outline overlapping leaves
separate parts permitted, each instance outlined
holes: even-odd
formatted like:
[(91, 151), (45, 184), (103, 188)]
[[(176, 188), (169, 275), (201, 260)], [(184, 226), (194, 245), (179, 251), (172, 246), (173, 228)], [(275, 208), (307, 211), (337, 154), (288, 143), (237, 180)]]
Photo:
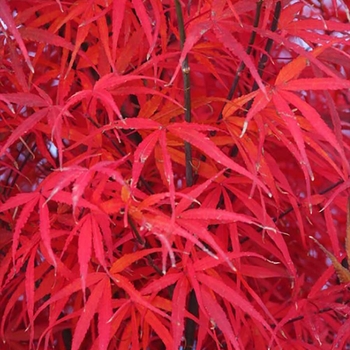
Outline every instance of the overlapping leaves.
[[(349, 281), (348, 270), (341, 265), (345, 204), (349, 182), (348, 100), (349, 80), (349, 46), (346, 35), (349, 30), (346, 5), (294, 3), (216, 0), (183, 4), (186, 36), (182, 51), (179, 41), (179, 20), (172, 1), (77, 1), (72, 4), (56, 1), (37, 3), (26, 1), (15, 3), (1, 0), (1, 42), (0, 127), (1, 195), (0, 282), (1, 338), (12, 348), (64, 347), (63, 328), (72, 334), (72, 349), (178, 348), (186, 345), (189, 319), (194, 321), (193, 333), (198, 347), (212, 349), (225, 347), (237, 349), (276, 346), (345, 346), (349, 324), (340, 314), (347, 311), (347, 296), (342, 286), (332, 286), (332, 267), (327, 268), (321, 248), (331, 258), (342, 284)], [(191, 84), (192, 123), (183, 123), (184, 95), (180, 72), (185, 59), (189, 60)], [(194, 187), (185, 188), (186, 167), (193, 168)], [(185, 163), (184, 142), (192, 146), (192, 164)], [(187, 301), (195, 296), (199, 310), (192, 314)], [(232, 100), (226, 101), (227, 87), (235, 81)], [(307, 235), (320, 241), (315, 250)], [(273, 30), (271, 23), (278, 20), (278, 25)], [(282, 4), (280, 16), (275, 11)]]

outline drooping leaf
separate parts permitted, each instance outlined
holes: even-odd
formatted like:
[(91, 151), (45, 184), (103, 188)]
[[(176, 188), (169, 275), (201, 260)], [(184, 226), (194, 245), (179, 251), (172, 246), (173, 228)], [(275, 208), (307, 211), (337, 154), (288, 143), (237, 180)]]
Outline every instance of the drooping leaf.
[(100, 299), (98, 311), (99, 317), (98, 325), (99, 341), (99, 350), (106, 350), (110, 342), (111, 332), (111, 324), (110, 320), (112, 316), (112, 299), (110, 282), (107, 278), (104, 282), (104, 287), (102, 295)]
[(153, 312), (149, 311), (148, 311), (145, 316), (145, 320), (152, 328), (162, 341), (164, 345), (167, 349), (174, 349), (176, 348), (171, 334), (167, 328), (164, 324)]
[(16, 252), (18, 247), (20, 235), (22, 230), (24, 226), (28, 220), (30, 215), (39, 201), (39, 195), (37, 194), (34, 195), (29, 193), (23, 193), (13, 197), (4, 204), (0, 205), (0, 213), (11, 208), (18, 207), (24, 204), (24, 205), (16, 221), (15, 228), (13, 233), (12, 244), (12, 254), (13, 264), (15, 267), (15, 262)]
[(269, 98), (265, 97), (267, 96), (260, 91), (259, 91), (255, 97), (252, 106), (249, 110), (247, 114), (246, 118), (244, 122), (242, 131), (240, 137), (243, 137), (248, 127), (248, 125), (251, 119), (258, 113), (266, 107), (269, 102)]
[(91, 214), (90, 216), (91, 224), (92, 240), (95, 253), (96, 256), (99, 262), (102, 266), (102, 267), (106, 269), (107, 267), (105, 256), (103, 240), (101, 233), (100, 228), (96, 219), (95, 215)]
[(186, 40), (183, 47), (179, 61), (172, 78), (171, 79), (169, 83), (170, 86), (174, 81), (186, 57), (190, 51), (199, 39), (212, 27), (212, 23), (209, 21), (205, 21), (203, 22), (194, 24), (188, 28), (188, 32), (186, 35)]
[(34, 286), (35, 280), (34, 271), (35, 265), (34, 267), (35, 262), (36, 252), (34, 249), (31, 253), (26, 270), (25, 289), (26, 294), (26, 298), (28, 309), (27, 311), (28, 313), (30, 332), (30, 341), (31, 347), (33, 345), (34, 335), (34, 304), (35, 284)]
[(46, 249), (51, 260), (51, 265), (52, 263), (56, 270), (57, 264), (55, 255), (52, 249), (51, 243), (50, 224), (50, 219), (49, 210), (46, 202), (44, 197), (40, 195), (39, 206), (40, 232), (42, 241)]
[(19, 298), (24, 296), (25, 290), (24, 281), (23, 281), (12, 291), (14, 292), (9, 295), (8, 294), (7, 302), (3, 309), (3, 313), (2, 315), (0, 329), (0, 333), (2, 338), (5, 339), (6, 326), (6, 322), (8, 318), (10, 313), (13, 309), (14, 305), (15, 305)]
[[(311, 166), (306, 153), (305, 146), (301, 130), (298, 124), (297, 119), (295, 115), (291, 109), (286, 101), (278, 94), (273, 94), (273, 101), (276, 107), (278, 115), (283, 119), (295, 141), (300, 153), (300, 158), (299, 163), (306, 167), (308, 175), (313, 182), (314, 176), (312, 171)], [(308, 193), (308, 197), (311, 195)], [(305, 180), (308, 181), (308, 179)]]
[(334, 252), (335, 256), (339, 256), (340, 250), (338, 236), (338, 234), (334, 224), (334, 220), (332, 216), (330, 208), (329, 207), (324, 210), (324, 212), (327, 230), (327, 232), (332, 244), (332, 251)]
[[(150, 47), (149, 52), (148, 50), (148, 55), (150, 55), (153, 50), (155, 44), (155, 40), (152, 36), (151, 20), (148, 14), (147, 13), (146, 8), (144, 5), (141, 0), (132, 0), (134, 8), (143, 28), (148, 42)], [(155, 39), (156, 37), (158, 33), (155, 33)]]
[(242, 175), (247, 177), (260, 186), (268, 193), (270, 193), (266, 186), (262, 182), (249, 172), (223, 153), (211, 140), (195, 130), (190, 125), (186, 125), (187, 123), (172, 124), (166, 128), (172, 133), (190, 143), (202, 151), (213, 159), (218, 163), (223, 165), (232, 170)]
[(211, 183), (221, 176), (224, 172), (224, 170), (222, 170), (211, 178), (201, 184), (197, 186), (192, 186), (191, 190), (192, 191), (188, 192), (188, 197), (186, 197), (182, 198), (180, 202), (177, 204), (176, 209), (176, 214), (178, 215), (185, 210), (194, 202), (197, 197), (201, 194), (209, 187)]
[(251, 30), (254, 30), (271, 39), (276, 43), (284, 45), (287, 49), (292, 51), (290, 52), (294, 52), (301, 56), (306, 58), (309, 62), (313, 64), (326, 74), (336, 79), (339, 79), (338, 75), (328, 67), (319, 60), (311, 51), (305, 50), (305, 48), (296, 43), (291, 40), (285, 41), (284, 37), (279, 35), (274, 32), (263, 30), (256, 28), (251, 27)]
[(20, 106), (35, 107), (47, 107), (48, 105), (46, 101), (41, 97), (36, 94), (31, 93), (27, 92), (19, 92), (15, 93), (9, 93), (1, 95), (0, 99), (2, 99), (7, 103), (11, 103), (9, 102), (16, 104)]
[(78, 243), (78, 258), (80, 270), (80, 274), (83, 294), (84, 296), (84, 301), (86, 304), (86, 297), (85, 293), (86, 287), (86, 280), (88, 273), (88, 268), (91, 257), (92, 239), (92, 232), (90, 216), (91, 215), (87, 215), (86, 218), (81, 225), (79, 234)]
[[(47, 307), (52, 304), (60, 300), (67, 300), (72, 294), (81, 290), (81, 278), (77, 278), (65, 286), (65, 287), (58, 291), (42, 305), (39, 307), (34, 316), (35, 320), (41, 312)], [(93, 273), (89, 273), (86, 280), (86, 287), (88, 288), (99, 283), (105, 279), (105, 273), (99, 273), (95, 272)], [(58, 311), (61, 312), (61, 310)]]
[(161, 130), (157, 130), (152, 133), (143, 139), (143, 140), (138, 146), (134, 154), (134, 163), (132, 173), (132, 180), (131, 187), (134, 188), (137, 186), (142, 170), (148, 158), (151, 154), (160, 136)]
[(106, 55), (111, 68), (114, 68), (114, 61), (113, 61), (109, 43), (108, 27), (106, 17), (101, 15), (97, 20), (97, 24), (99, 31), (102, 46), (104, 51)]
[(47, 115), (48, 111), (48, 109), (47, 108), (43, 108), (28, 117), (22, 122), (20, 124), (11, 134), (8, 138), (5, 143), (2, 147), (0, 151), (0, 156), (6, 153), (7, 148), (9, 147), (17, 140), (30, 130), (35, 127), (36, 124)]
[(241, 345), (238, 342), (225, 312), (217, 301), (214, 299), (212, 295), (205, 290), (205, 288), (201, 288), (201, 291), (203, 299), (204, 306), (210, 317), (215, 323), (223, 333), (225, 337), (230, 340), (235, 349), (241, 349)]
[(218, 279), (210, 276), (203, 273), (197, 273), (196, 275), (198, 280), (223, 298), (229, 301), (234, 307), (242, 309), (246, 313), (251, 317), (263, 325), (264, 325), (267, 330), (269, 330), (273, 335), (273, 331), (270, 326), (265, 320), (263, 316), (246, 300), (235, 291), (231, 288), (230, 288), (224, 283)]
[(190, 232), (195, 235), (208, 244), (210, 248), (215, 250), (219, 256), (223, 259), (234, 272), (236, 269), (230, 260), (226, 253), (220, 246), (206, 229), (202, 225), (195, 221), (192, 222), (188, 220), (181, 218), (176, 221), (183, 227), (179, 229), (176, 229), (175, 233), (184, 237), (188, 237), (187, 239), (192, 241), (194, 243), (201, 249), (213, 258), (218, 260), (218, 257), (212, 253), (212, 251), (205, 247), (196, 237), (191, 238), (187, 235)]
[(113, 278), (113, 280), (116, 284), (116, 285), (125, 290), (125, 291), (129, 296), (132, 300), (134, 302), (154, 312), (160, 316), (165, 318), (168, 319), (168, 315), (159, 309), (155, 307), (145, 298), (139, 293), (128, 279), (123, 276), (119, 274), (113, 274), (109, 275)]
[(172, 210), (172, 221), (174, 224), (175, 220), (175, 192), (174, 175), (172, 167), (171, 160), (170, 156), (167, 150), (167, 142), (165, 130), (161, 130), (159, 137), (159, 144), (161, 148), (162, 152), (163, 162), (164, 174), (168, 187), (169, 185), (169, 190), (170, 202)]
[(38, 28), (28, 27), (24, 27), (26, 28), (20, 28), (20, 33), (22, 37), (23, 38), (29, 40), (34, 40), (33, 41), (42, 43), (49, 44), (59, 47), (65, 48), (72, 51), (74, 50), (74, 46), (66, 40), (58, 35), (53, 33), (49, 31)]
[(329, 206), (339, 194), (346, 190), (350, 187), (350, 178), (340, 184), (333, 192), (329, 199), (326, 202), (321, 210), (323, 210)]
[[(74, 49), (71, 56), (68, 67), (66, 72), (65, 77), (67, 77), (72, 67), (77, 54), (81, 46), (88, 34), (91, 24), (92, 23), (87, 22), (83, 23), (78, 27)], [(90, 0), (90, 4), (84, 8), (84, 19), (86, 19), (92, 16), (93, 14), (93, 7)]]
[(348, 264), (350, 267), (350, 197), (348, 198), (347, 209), (347, 214), (346, 231), (346, 238), (345, 243), (347, 258)]
[(342, 155), (343, 160), (345, 169), (348, 169), (349, 165), (345, 161), (342, 150), (339, 146), (338, 142), (336, 139), (334, 134), (323, 120), (315, 108), (308, 104), (295, 94), (285, 91), (281, 91), (280, 94), (284, 99), (299, 109), (302, 114), (310, 123), (324, 138), (328, 142), (338, 151), (340, 155)]
[(152, 282), (142, 289), (141, 294), (145, 295), (158, 292), (172, 285), (177, 283), (178, 280), (182, 277), (182, 273), (169, 273), (167, 274), (162, 276), (158, 279)]
[[(74, 333), (72, 339), (72, 350), (79, 350), (82, 342), (84, 339), (85, 335), (88, 330), (90, 326), (91, 321), (94, 315), (97, 311), (103, 295), (105, 290), (108, 285), (105, 279), (103, 279), (92, 288), (91, 293), (84, 307), (76, 325)], [(103, 341), (106, 342), (106, 338), (104, 338)]]
[(216, 18), (220, 18), (224, 17), (224, 16), (223, 12), (226, 16), (228, 15), (224, 12), (228, 12), (229, 11), (223, 11), (226, 4), (226, 2), (233, 15), (235, 19), (239, 24), (241, 27), (242, 25), (242, 23), (239, 17), (239, 15), (237, 11), (236, 10), (235, 6), (237, 6), (237, 4), (232, 4), (231, 2), (227, 2), (224, 0), (214, 0), (212, 4), (212, 8), (213, 8), (212, 14), (211, 14), (214, 19)]
[(174, 348), (179, 348), (180, 346), (184, 330), (184, 326), (186, 302), (187, 295), (189, 292), (189, 284), (188, 280), (185, 275), (176, 283), (172, 299), (172, 317), (171, 317), (174, 342)]
[(112, 34), (112, 57), (114, 63), (116, 60), (116, 52), (118, 44), (118, 40), (120, 36), (120, 33), (125, 12), (126, 0), (121, 0), (117, 2), (119, 3), (113, 2), (112, 5), (112, 29), (113, 27)]
[(261, 91), (266, 95), (266, 90), (261, 78), (258, 72), (256, 67), (252, 61), (251, 57), (247, 54), (243, 47), (227, 29), (221, 25), (217, 24), (212, 27), (216, 35), (217, 39), (223, 43), (225, 47), (229, 49), (232, 53), (232, 54), (237, 56), (243, 61), (250, 71)]
[(1, 13), (0, 17), (1, 19), (13, 36), (18, 44), (22, 53), (26, 63), (32, 73), (34, 73), (34, 69), (30, 60), (29, 55), (27, 49), (17, 28), (17, 26), (13, 18), (11, 10), (6, 0), (0, 0)]

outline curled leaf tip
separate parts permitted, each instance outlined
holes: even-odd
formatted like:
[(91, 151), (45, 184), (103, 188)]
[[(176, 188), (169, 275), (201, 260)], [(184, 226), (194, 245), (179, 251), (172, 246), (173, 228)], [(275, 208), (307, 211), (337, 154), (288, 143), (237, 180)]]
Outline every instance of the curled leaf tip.
[(15, 114), (15, 111), (12, 105), (10, 104), (8, 104), (8, 107), (13, 114)]
[(237, 270), (233, 264), (229, 261), (228, 260), (228, 264), (232, 271), (237, 272)]
[(27, 62), (26, 62), (28, 66), (28, 67), (33, 74), (35, 73), (34, 67), (32, 65), (30, 61), (31, 60), (27, 60)]
[(272, 264), (277, 265), (281, 264), (281, 262), (269, 260), (270, 259), (265, 259), (266, 261)]
[(325, 206), (321, 209), (320, 208), (319, 213), (323, 212), (327, 207), (327, 205)]
[(56, 0), (56, 1), (59, 6), (60, 11), (63, 13), (64, 11), (60, 0)]
[(242, 138), (246, 132), (246, 131), (248, 127), (248, 122), (246, 121), (244, 121), (243, 128), (241, 133), (240, 138)]

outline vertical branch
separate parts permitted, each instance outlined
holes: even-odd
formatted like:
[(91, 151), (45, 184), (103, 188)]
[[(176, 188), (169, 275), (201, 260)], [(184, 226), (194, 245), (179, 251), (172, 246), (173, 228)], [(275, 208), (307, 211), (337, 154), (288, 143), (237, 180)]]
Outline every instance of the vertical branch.
[[(258, 65), (258, 72), (260, 76), (262, 76), (268, 57), (268, 55), (271, 49), (273, 42), (274, 41), (270, 38), (269, 38), (266, 43), (265, 50), (266, 53), (262, 55), (261, 59)], [(274, 12), (273, 17), (272, 25), (271, 26), (271, 31), (274, 32), (277, 30), (279, 18), (281, 13), (281, 1), (277, 1)]]
[[(187, 54), (182, 64), (182, 72), (184, 88), (184, 99), (185, 117), (185, 121), (191, 123), (191, 108), (190, 85), (190, 78), (189, 74), (190, 72), (190, 68), (188, 62), (188, 57)], [(184, 145), (185, 151), (186, 175), (186, 183), (187, 187), (191, 187), (193, 184), (192, 154), (191, 146), (186, 140)], [(184, 23), (181, 6), (179, 0), (175, 0), (175, 5), (178, 22), (178, 26), (180, 38), (180, 45), (182, 51), (186, 39), (185, 32)]]
[[(190, 68), (188, 62), (188, 57), (187, 54), (182, 64), (182, 70), (184, 89), (184, 99), (185, 117), (185, 121), (189, 123), (191, 122), (191, 108), (190, 85)], [(184, 145), (185, 153), (186, 175), (186, 183), (187, 187), (191, 187), (193, 184), (192, 153), (190, 143), (185, 141)], [(193, 349), (195, 339), (196, 325), (192, 319), (187, 318), (185, 328), (186, 349)], [(180, 38), (180, 45), (182, 51), (186, 39), (182, 9), (179, 0), (174, 0), (178, 22), (178, 26)], [(195, 316), (198, 317), (198, 302), (194, 290), (192, 289), (189, 296), (188, 305), (188, 311)]]

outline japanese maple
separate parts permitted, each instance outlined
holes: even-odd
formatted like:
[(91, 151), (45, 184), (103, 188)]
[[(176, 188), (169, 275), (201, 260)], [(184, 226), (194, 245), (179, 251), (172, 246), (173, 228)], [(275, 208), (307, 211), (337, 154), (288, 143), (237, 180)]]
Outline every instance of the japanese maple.
[(147, 349), (341, 349), (350, 348), (349, 292), (350, 214), (346, 215), (350, 183), (350, 12), (345, 0), (146, 0), (0, 0), (0, 199), (0, 349), (38, 349)]

